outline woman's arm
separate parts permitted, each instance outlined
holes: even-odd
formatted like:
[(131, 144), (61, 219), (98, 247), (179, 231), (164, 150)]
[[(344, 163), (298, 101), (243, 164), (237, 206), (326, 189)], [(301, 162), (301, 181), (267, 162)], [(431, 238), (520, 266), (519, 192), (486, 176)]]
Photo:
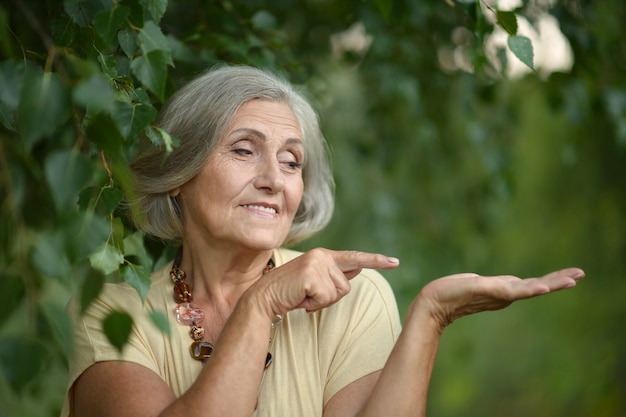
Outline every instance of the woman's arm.
[[(211, 416), (251, 416), (255, 408), (257, 395), (263, 372), (270, 334), (271, 322), (250, 304), (240, 303), (233, 312), (217, 342), (215, 352), (204, 365), (196, 381), (180, 398), (176, 398), (172, 390), (161, 377), (148, 368), (135, 363), (120, 361), (108, 361), (95, 363), (79, 377), (72, 388), (72, 415), (79, 417), (104, 417)], [(192, 360), (187, 351), (179, 352)]]
[[(570, 268), (546, 275), (540, 278), (522, 279), (512, 276), (481, 277), (475, 274), (458, 274), (433, 281), (424, 287), (409, 308), (403, 330), (384, 368), (373, 386), (356, 381), (343, 389), (330, 401), (323, 417), (356, 416), (365, 417), (387, 415), (399, 417), (421, 417), (425, 415), (428, 389), (442, 331), (449, 324), (461, 317), (482, 311), (502, 309), (517, 300), (529, 298), (575, 286), (578, 280), (584, 277), (584, 272), (576, 268)], [(363, 396), (369, 397), (363, 407), (362, 400)], [(356, 393), (359, 388), (364, 391)]]
[(424, 314), (424, 309), (408, 313), (402, 332), (383, 370), (366, 376), (350, 384), (337, 393), (329, 402), (324, 411), (324, 417), (381, 416), (392, 416), (396, 417), (425, 415), (427, 394), (440, 338), (440, 332), (434, 321)]

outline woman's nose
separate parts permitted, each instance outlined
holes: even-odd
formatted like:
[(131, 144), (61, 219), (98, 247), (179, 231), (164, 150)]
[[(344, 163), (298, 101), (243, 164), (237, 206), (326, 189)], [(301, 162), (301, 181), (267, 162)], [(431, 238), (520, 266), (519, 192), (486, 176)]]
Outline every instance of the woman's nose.
[(270, 158), (264, 158), (259, 167), (259, 172), (254, 183), (255, 187), (259, 189), (266, 189), (272, 192), (279, 192), (283, 190), (285, 185), (284, 175), (281, 171), (279, 162), (277, 160)]

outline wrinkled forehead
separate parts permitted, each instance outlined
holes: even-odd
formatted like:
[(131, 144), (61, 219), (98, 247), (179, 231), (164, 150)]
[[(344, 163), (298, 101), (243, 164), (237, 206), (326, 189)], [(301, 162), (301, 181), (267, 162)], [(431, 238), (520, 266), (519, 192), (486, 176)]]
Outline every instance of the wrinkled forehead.
[(228, 130), (244, 128), (252, 128), (256, 126), (271, 130), (279, 130), (286, 134), (303, 139), (304, 134), (299, 120), (290, 106), (286, 102), (255, 99), (242, 104), (232, 118), (229, 124)]

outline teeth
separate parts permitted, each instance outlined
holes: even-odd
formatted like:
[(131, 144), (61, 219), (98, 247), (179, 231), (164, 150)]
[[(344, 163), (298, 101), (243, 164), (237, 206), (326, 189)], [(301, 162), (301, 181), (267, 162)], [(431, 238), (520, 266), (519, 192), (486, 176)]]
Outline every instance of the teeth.
[(245, 205), (245, 207), (254, 209), (258, 210), (268, 213), (276, 214), (276, 210), (274, 208), (261, 206), (257, 205)]

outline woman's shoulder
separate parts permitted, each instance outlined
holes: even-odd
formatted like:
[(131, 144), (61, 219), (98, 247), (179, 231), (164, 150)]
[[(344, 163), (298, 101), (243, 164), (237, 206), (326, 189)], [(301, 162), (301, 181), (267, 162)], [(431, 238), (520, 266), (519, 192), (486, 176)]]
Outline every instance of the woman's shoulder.
[(371, 269), (363, 269), (360, 274), (351, 281), (353, 289), (356, 287), (360, 287), (369, 288), (370, 290), (378, 292), (386, 298), (390, 297), (394, 297), (392, 288), (389, 282), (379, 271)]
[[(148, 283), (136, 283), (129, 280), (122, 282), (114, 282), (105, 284), (101, 294), (102, 297), (115, 297), (113, 298), (124, 297), (128, 302), (131, 299), (138, 301), (150, 301), (156, 297), (160, 298), (163, 291), (170, 289), (170, 283), (169, 272), (171, 269), (171, 262), (152, 272)], [(145, 291), (143, 296), (139, 294)]]
[[(98, 295), (90, 304), (88, 309), (121, 310), (130, 313), (138, 312), (142, 310), (147, 306), (158, 304), (163, 300), (163, 293), (169, 289), (169, 271), (172, 265), (167, 265), (151, 273), (149, 285), (141, 284), (132, 285), (128, 282), (105, 282), (102, 287)], [(68, 303), (68, 310), (71, 312), (77, 312), (81, 307), (81, 294), (77, 292)], [(139, 292), (147, 290), (143, 296)]]

